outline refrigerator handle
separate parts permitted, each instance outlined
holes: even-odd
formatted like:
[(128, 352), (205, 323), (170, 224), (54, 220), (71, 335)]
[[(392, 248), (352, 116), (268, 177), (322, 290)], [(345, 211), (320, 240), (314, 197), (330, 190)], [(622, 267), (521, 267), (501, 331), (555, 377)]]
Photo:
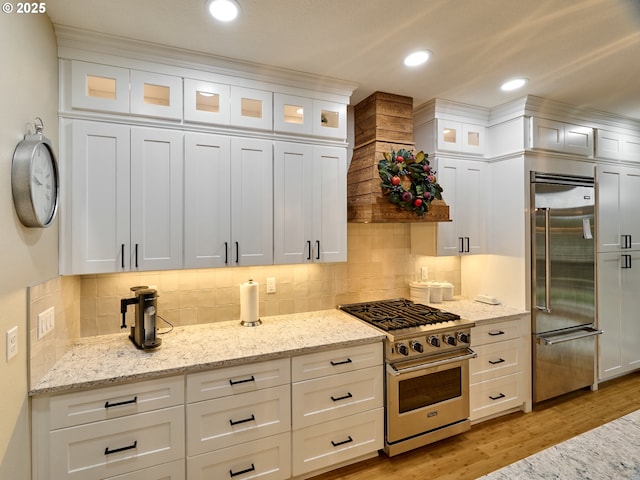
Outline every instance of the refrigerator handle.
[(550, 297), (551, 283), (551, 275), (550, 277), (551, 269), (550, 244), (550, 208), (543, 208), (545, 216), (545, 228), (544, 232), (545, 238), (545, 250), (544, 254), (545, 262), (545, 305), (537, 305), (536, 308), (547, 313), (551, 313)]

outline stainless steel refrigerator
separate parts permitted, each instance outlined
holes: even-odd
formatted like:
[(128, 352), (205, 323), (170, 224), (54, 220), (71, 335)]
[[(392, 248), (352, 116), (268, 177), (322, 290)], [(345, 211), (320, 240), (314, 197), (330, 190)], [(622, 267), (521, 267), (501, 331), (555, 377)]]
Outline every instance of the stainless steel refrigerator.
[(532, 309), (533, 401), (537, 402), (595, 384), (596, 335), (602, 332), (596, 328), (595, 260), (594, 178), (553, 175), (531, 172), (532, 252)]

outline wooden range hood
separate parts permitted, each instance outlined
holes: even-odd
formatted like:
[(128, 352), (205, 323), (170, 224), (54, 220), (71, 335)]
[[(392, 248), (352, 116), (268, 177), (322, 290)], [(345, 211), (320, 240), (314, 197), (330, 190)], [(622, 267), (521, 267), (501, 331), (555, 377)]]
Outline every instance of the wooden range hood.
[(381, 182), (378, 172), (378, 162), (383, 159), (383, 153), (401, 149), (414, 150), (415, 145), (413, 137), (413, 98), (381, 92), (376, 92), (354, 107), (354, 130), (355, 144), (352, 158), (347, 177), (347, 218), (349, 222), (370, 223), (444, 222), (449, 221), (449, 208), (443, 200), (432, 200), (426, 216), (420, 217), (411, 212), (399, 208), (382, 195)]

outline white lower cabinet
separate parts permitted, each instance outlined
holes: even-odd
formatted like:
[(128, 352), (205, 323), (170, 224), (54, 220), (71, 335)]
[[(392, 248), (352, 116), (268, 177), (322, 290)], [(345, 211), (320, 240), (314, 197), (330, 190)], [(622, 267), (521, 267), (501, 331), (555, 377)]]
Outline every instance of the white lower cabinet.
[(529, 316), (522, 316), (516, 319), (480, 324), (472, 328), (472, 349), (477, 353), (477, 357), (470, 360), (470, 418), (472, 422), (491, 417), (519, 407), (526, 411), (531, 409), (529, 368), (530, 361)]
[(376, 454), (383, 446), (384, 427), (383, 420), (383, 380), (382, 349), (380, 343), (304, 355), (292, 358), (292, 397), (293, 477), (305, 476), (331, 467), (350, 463), (364, 457)]
[(379, 342), (192, 373), (76, 392), (35, 396), (32, 401), (33, 450), (32, 451), (32, 480), (182, 480), (253, 479), (270, 480), (301, 479), (375, 455), (383, 446), (384, 424), (382, 346)]
[(37, 397), (32, 402), (33, 452), (33, 480), (75, 479), (80, 480), (101, 480), (113, 478), (125, 480), (154, 480), (167, 479), (176, 480), (184, 478), (185, 437), (184, 420), (184, 377), (180, 376), (78, 392)]
[(282, 480), (290, 477), (291, 463), (291, 423), (290, 358), (275, 360), (231, 367), (187, 375), (187, 476), (188, 480), (226, 478), (243, 479), (254, 478)]

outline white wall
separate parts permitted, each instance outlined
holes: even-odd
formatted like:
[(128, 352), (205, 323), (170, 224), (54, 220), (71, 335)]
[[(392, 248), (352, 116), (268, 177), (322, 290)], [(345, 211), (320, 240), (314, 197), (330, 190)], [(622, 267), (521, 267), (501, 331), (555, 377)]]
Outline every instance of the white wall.
[[(45, 14), (20, 15), (2, 13), (0, 17), (0, 63), (2, 70), (0, 77), (0, 220), (0, 341), (0, 412), (0, 479), (30, 480), (30, 444), (27, 366), (27, 310), (26, 287), (57, 275), (58, 255), (58, 229), (57, 222), (48, 229), (26, 229), (20, 223), (14, 211), (10, 185), (12, 156), (18, 142), (23, 139), (26, 123), (32, 123), (37, 115), (44, 120), (45, 134), (52, 141), (57, 152), (58, 125), (57, 120), (58, 76), (56, 40), (51, 22)], [(5, 331), (18, 325), (19, 354), (7, 363), (4, 343)]]

